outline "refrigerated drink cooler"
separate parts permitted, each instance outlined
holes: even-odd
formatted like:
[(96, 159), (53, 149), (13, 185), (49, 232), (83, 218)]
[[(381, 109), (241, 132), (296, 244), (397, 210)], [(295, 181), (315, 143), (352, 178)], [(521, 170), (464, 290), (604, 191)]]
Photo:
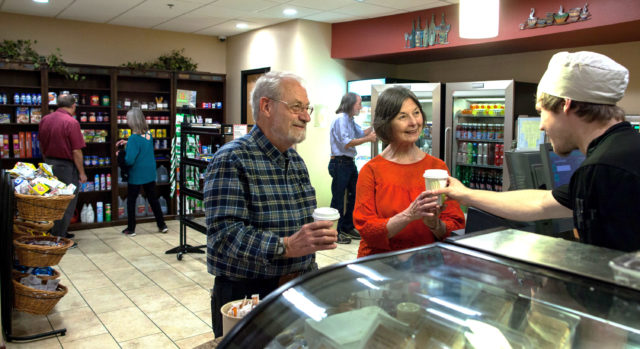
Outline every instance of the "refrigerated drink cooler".
[[(426, 153), (438, 158), (443, 159), (443, 154), (441, 145), (442, 135), (442, 121), (443, 112), (442, 103), (444, 91), (444, 84), (438, 83), (397, 83), (393, 84), (376, 85), (372, 86), (371, 105), (371, 111), (374, 111), (379, 96), (385, 89), (396, 86), (402, 86), (412, 91), (418, 99), (425, 115), (426, 122), (424, 126), (423, 131), (416, 144), (421, 149)], [(374, 147), (374, 156), (382, 152), (384, 145), (379, 139)]]
[(537, 84), (520, 82), (510, 80), (446, 83), (444, 149), (444, 159), (452, 175), (470, 188), (498, 191), (509, 189), (509, 174), (504, 162), (504, 151), (511, 149), (515, 134), (515, 123), (518, 115), (537, 115), (535, 108), (535, 97)]

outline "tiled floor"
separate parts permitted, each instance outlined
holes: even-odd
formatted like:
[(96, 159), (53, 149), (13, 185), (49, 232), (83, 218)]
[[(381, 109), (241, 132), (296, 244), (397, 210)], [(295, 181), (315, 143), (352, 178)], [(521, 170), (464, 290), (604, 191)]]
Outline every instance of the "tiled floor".
[[(69, 250), (56, 268), (62, 273), (61, 282), (69, 290), (48, 316), (36, 316), (14, 311), (13, 316), (13, 336), (24, 336), (62, 328), (67, 328), (66, 335), (27, 343), (7, 343), (7, 348), (39, 348), (191, 348), (212, 339), (210, 302), (209, 291), (213, 283), (213, 276), (207, 273), (205, 254), (186, 254), (180, 262), (174, 254), (165, 254), (165, 251), (179, 244), (179, 221), (168, 221), (169, 232), (165, 234), (158, 233), (154, 223), (138, 224), (135, 237), (127, 237), (120, 233), (123, 227), (114, 227), (80, 231), (75, 232), (78, 248)], [(348, 245), (338, 245), (338, 249), (317, 253), (317, 261), (320, 267), (355, 258), (359, 242), (355, 241)], [(205, 244), (207, 239), (203, 234), (188, 230), (188, 243), (195, 246)]]

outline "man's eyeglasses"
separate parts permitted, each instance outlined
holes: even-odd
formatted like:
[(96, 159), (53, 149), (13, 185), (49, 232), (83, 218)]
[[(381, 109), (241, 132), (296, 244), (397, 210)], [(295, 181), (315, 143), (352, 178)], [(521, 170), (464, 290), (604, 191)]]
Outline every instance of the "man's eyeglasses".
[(280, 100), (272, 98), (269, 98), (269, 99), (280, 102), (286, 105), (291, 112), (295, 114), (301, 114), (306, 111), (310, 116), (314, 110), (314, 108), (310, 105), (305, 106), (299, 103), (292, 104), (292, 105), (287, 102)]

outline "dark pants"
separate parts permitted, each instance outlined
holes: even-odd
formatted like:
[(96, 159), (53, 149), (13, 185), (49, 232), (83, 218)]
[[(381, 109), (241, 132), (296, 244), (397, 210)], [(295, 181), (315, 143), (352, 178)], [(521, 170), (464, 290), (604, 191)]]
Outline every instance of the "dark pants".
[(260, 279), (254, 279), (232, 280), (223, 276), (216, 276), (214, 282), (213, 293), (211, 299), (212, 322), (213, 330), (215, 337), (219, 337), (223, 335), (222, 324), (222, 315), (220, 311), (221, 307), (227, 303), (235, 300), (244, 299), (245, 295), (249, 300), (253, 294), (259, 294), (261, 301), (270, 293), (278, 288), (279, 284), (280, 278)]
[[(353, 213), (355, 202), (356, 187), (358, 175), (357, 169), (354, 161), (351, 157), (338, 156), (330, 160), (328, 170), (333, 179), (331, 187), (332, 194), (332, 198), (330, 206), (340, 212), (341, 216), (338, 223), (338, 231), (344, 232), (348, 232), (354, 228), (353, 219)], [(347, 198), (347, 204), (345, 209), (344, 202), (345, 190)]]
[(161, 229), (165, 227), (165, 223), (159, 202), (157, 197), (155, 188), (156, 184), (155, 181), (139, 185), (129, 183), (127, 190), (127, 211), (128, 225), (127, 230), (134, 232), (136, 225), (136, 200), (141, 188), (143, 188), (155, 217), (158, 228)]
[(78, 199), (79, 185), (79, 173), (73, 161), (69, 160), (53, 158), (46, 158), (46, 163), (52, 166), (54, 175), (58, 178), (58, 180), (66, 184), (73, 184), (76, 186), (75, 197), (70, 202), (66, 210), (62, 219), (55, 221), (52, 230), (52, 235), (65, 237), (71, 218), (74, 213)]

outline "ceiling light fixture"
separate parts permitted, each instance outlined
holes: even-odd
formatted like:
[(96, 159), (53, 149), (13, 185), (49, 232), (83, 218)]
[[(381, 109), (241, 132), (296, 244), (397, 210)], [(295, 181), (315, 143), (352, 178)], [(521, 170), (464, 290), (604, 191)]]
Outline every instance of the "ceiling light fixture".
[(49, 0), (33, 0), (34, 2), (39, 3), (49, 3)]
[(288, 16), (292, 16), (297, 14), (299, 12), (295, 9), (292, 8), (288, 8), (283, 10), (283, 14)]
[(240, 29), (244, 29), (248, 28), (248, 24), (246, 23), (237, 23), (236, 26), (236, 28)]
[(461, 38), (474, 39), (490, 38), (498, 36), (499, 22), (499, 0), (460, 0), (459, 7), (459, 21), (460, 25), (459, 34)]

